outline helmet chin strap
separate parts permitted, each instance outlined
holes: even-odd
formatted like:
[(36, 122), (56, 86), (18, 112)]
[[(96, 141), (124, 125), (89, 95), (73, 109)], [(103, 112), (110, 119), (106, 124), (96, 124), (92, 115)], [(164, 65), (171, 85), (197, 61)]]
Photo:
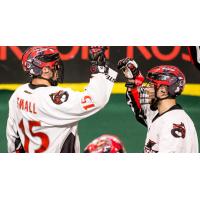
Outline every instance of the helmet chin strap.
[(155, 88), (155, 90), (156, 98), (152, 100), (152, 102), (150, 106), (151, 110), (156, 111), (158, 108), (158, 103), (164, 100), (169, 99), (173, 99), (176, 97), (173, 97), (173, 96), (169, 94), (169, 91), (168, 94), (166, 97), (162, 98), (157, 97), (157, 92), (159, 88)]
[(55, 70), (52, 70), (53, 75), (52, 76), (51, 78), (47, 79), (46, 79), (51, 85), (52, 86), (57, 86), (58, 84), (58, 80), (53, 80), (53, 78), (55, 74)]
[(54, 78), (54, 73), (55, 73), (53, 70), (53, 74), (51, 78), (50, 78), (48, 79), (41, 76), (42, 75), (37, 76), (33, 76), (32, 79), (37, 78), (39, 78), (45, 80), (49, 82), (51, 86), (57, 86), (58, 85), (58, 81), (57, 80), (53, 80), (52, 78), (53, 76)]
[(152, 100), (152, 102), (150, 106), (151, 110), (155, 111), (156, 110), (158, 109), (158, 103), (162, 101), (167, 99), (171, 99), (172, 98), (168, 95), (167, 97), (161, 98), (156, 97), (156, 98)]
[(53, 80), (52, 78), (48, 80), (50, 81), (48, 82), (52, 85), (50, 86), (57, 86), (58, 85), (58, 81), (57, 80)]
[[(62, 68), (60, 72), (60, 70), (56, 70), (55, 68), (52, 70), (53, 74), (52, 76), (49, 80), (48, 80), (52, 87), (53, 86), (57, 86), (58, 84), (58, 82), (63, 82), (62, 72), (63, 74)], [(54, 78), (55, 73), (59, 73), (58, 74), (57, 80), (53, 80), (52, 78), (53, 76)]]

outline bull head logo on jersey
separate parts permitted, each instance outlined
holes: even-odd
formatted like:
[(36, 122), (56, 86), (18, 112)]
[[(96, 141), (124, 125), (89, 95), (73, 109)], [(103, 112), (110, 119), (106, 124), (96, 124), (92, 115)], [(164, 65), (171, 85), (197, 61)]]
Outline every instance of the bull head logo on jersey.
[(180, 138), (185, 138), (186, 132), (184, 124), (181, 122), (181, 124), (173, 124), (173, 130), (172, 128), (171, 133), (174, 137), (178, 138), (182, 137)]
[(67, 92), (62, 90), (59, 91), (55, 93), (53, 93), (49, 95), (54, 103), (59, 105), (67, 101), (68, 100), (68, 96), (69, 96)]

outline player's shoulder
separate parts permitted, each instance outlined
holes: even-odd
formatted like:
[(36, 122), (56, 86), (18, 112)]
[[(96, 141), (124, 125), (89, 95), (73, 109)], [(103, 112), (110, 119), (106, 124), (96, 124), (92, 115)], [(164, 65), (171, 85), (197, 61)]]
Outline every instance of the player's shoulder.
[(38, 90), (36, 99), (37, 98), (38, 99), (42, 98), (46, 103), (52, 105), (52, 103), (58, 105), (62, 104), (68, 101), (75, 91), (69, 88), (66, 88), (58, 86), (50, 86), (48, 87), (44, 87)]
[(50, 87), (45, 87), (40, 90), (41, 93), (49, 95), (49, 94), (61, 92), (71, 93), (74, 91), (69, 88), (66, 88), (58, 86), (48, 86)]
[(28, 88), (28, 83), (24, 84), (23, 84), (16, 88), (16, 89), (13, 93), (10, 99), (14, 98), (15, 96), (23, 91), (27, 88)]
[(162, 116), (170, 123), (176, 121), (192, 121), (188, 114), (187, 113), (180, 105), (176, 105), (165, 114)]
[(74, 92), (69, 88), (65, 88), (58, 86), (48, 86), (40, 85), (36, 86), (29, 83), (25, 83), (27, 84), (24, 84), (20, 86), (16, 89), (12, 95), (13, 96), (19, 95), (20, 93), (24, 93), (26, 91), (31, 94), (33, 94), (36, 98), (36, 96), (40, 97), (43, 96), (47, 96), (48, 94), (48, 96), (53, 93), (64, 92), (69, 93)]
[(26, 89), (24, 88), (28, 88), (29, 83), (27, 83), (20, 85), (15, 91), (16, 93), (20, 91)]

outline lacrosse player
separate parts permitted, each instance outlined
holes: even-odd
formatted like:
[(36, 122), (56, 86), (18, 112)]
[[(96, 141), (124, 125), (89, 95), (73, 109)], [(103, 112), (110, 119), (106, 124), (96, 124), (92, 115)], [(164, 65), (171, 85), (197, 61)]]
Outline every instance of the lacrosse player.
[(146, 77), (146, 86), (144, 83), (144, 78), (139, 69), (137, 63), (129, 58), (126, 58), (119, 61), (118, 68), (123, 71), (124, 74), (127, 79), (127, 91), (126, 95), (127, 99), (127, 103), (135, 114), (136, 119), (141, 123), (147, 127), (147, 134), (144, 149), (145, 153), (198, 153), (198, 140), (196, 130), (193, 122), (181, 106), (177, 103), (176, 98), (182, 93), (186, 81), (183, 73), (177, 67), (169, 65), (163, 65), (155, 67), (149, 70)]
[(68, 88), (64, 88), (57, 86), (58, 82), (63, 82), (64, 69), (58, 50), (54, 47), (31, 47), (25, 52), (22, 58), (22, 63), (23, 69), (31, 78), (31, 82), (23, 85), (18, 88), (11, 97), (9, 103), (9, 115), (7, 123), (7, 132), (8, 152), (23, 152), (40, 153), (44, 152), (69, 153), (80, 152), (80, 148), (78, 132), (78, 122), (81, 120), (94, 114), (103, 108), (109, 100), (117, 73), (107, 66), (104, 51), (105, 53), (106, 47), (91, 47), (89, 53), (92, 66), (90, 67), (91, 71), (91, 79), (85, 91), (81, 92), (76, 92)]

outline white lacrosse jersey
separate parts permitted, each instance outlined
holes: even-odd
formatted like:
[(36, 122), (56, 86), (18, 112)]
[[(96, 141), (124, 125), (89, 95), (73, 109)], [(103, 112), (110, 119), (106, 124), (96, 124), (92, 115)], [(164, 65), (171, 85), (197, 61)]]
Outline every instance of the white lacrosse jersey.
[(127, 103), (135, 114), (137, 120), (141, 123), (147, 127), (147, 133), (144, 150), (145, 153), (198, 153), (199, 149), (197, 133), (194, 125), (192, 120), (182, 108), (178, 104), (174, 106), (164, 113), (159, 116), (158, 111), (152, 111), (149, 104), (145, 104), (141, 105), (139, 102), (139, 95), (136, 94), (137, 89), (134, 89), (130, 92), (127, 91)]
[(58, 153), (63, 152), (80, 152), (80, 146), (78, 132), (78, 122), (81, 120), (94, 114), (103, 108), (109, 100), (117, 73), (110, 68), (107, 75), (101, 73), (93, 75), (85, 91), (81, 92), (77, 92), (70, 89), (57, 86), (48, 86), (42, 85), (36, 86), (28, 83), (19, 87), (13, 94), (9, 102), (9, 115), (7, 123), (7, 130), (8, 152), (29, 152), (31, 153), (54, 152)]

